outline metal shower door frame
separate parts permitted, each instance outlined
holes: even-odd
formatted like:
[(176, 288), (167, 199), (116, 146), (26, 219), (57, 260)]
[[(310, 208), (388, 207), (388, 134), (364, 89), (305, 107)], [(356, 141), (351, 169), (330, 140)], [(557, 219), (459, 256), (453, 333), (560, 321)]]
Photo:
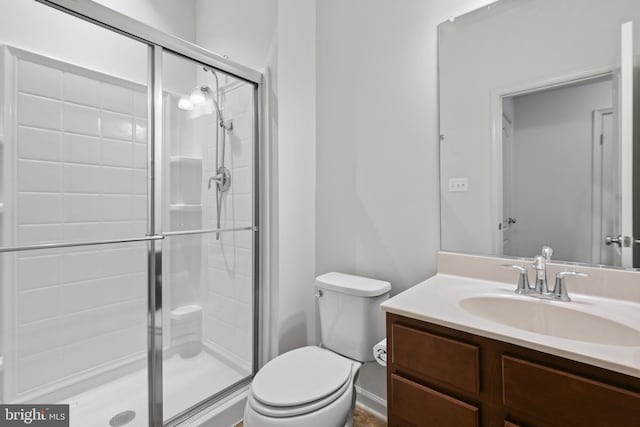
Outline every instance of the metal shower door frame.
[[(260, 290), (260, 246), (259, 217), (261, 148), (260, 150), (260, 121), (262, 117), (261, 92), (263, 77), (262, 73), (223, 57), (196, 45), (160, 31), (90, 0), (33, 0), (141, 42), (148, 46), (148, 141), (147, 189), (148, 193), (147, 218), (147, 236), (135, 239), (94, 242), (81, 244), (115, 243), (131, 241), (147, 241), (148, 293), (147, 327), (148, 397), (149, 427), (156, 427), (177, 425), (245, 386), (258, 369), (260, 352), (259, 321), (261, 317)], [(187, 409), (163, 424), (163, 395), (162, 379), (163, 346), (162, 255), (164, 238), (169, 236), (237, 231), (242, 230), (253, 231), (252, 263), (253, 269), (253, 345), (252, 354), (253, 360), (251, 376), (217, 393)], [(206, 229), (183, 232), (164, 232), (161, 219), (162, 209), (162, 186), (161, 173), (163, 142), (162, 55), (165, 51), (222, 71), (253, 85), (254, 116), (253, 139), (253, 176), (252, 225), (241, 229)], [(49, 245), (50, 247), (63, 247), (74, 244)], [(22, 248), (6, 248), (14, 251)]]

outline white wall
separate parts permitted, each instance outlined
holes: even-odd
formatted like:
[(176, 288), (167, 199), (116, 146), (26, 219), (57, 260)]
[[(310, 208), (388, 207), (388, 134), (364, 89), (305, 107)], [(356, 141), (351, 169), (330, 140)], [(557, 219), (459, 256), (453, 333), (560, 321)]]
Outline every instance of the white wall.
[(613, 87), (611, 79), (515, 97), (514, 104), (514, 120), (513, 175), (514, 185), (513, 216), (518, 219), (511, 230), (513, 252), (506, 255), (525, 257), (538, 252), (543, 245), (550, 245), (554, 250), (553, 258), (557, 260), (591, 263), (592, 247), (592, 160), (593, 156), (592, 115), (595, 110), (613, 107)]
[(275, 34), (278, 17), (278, 0), (196, 0), (197, 35), (196, 40), (198, 44), (221, 55), (227, 55), (231, 60), (255, 69), (261, 69), (266, 66), (268, 54)]
[[(323, 0), (318, 2), (317, 213), (316, 237), (317, 241), (316, 270), (318, 274), (333, 270), (390, 280), (393, 293), (397, 293), (432, 275), (436, 267), (436, 253), (440, 245), (439, 187), (438, 182), (437, 25), (452, 15), (457, 15), (490, 2), (477, 0), (437, 1), (410, 0), (401, 3), (382, 0)], [(384, 369), (365, 367), (359, 383), (379, 396), (386, 396)]]
[(317, 231), (318, 247), (316, 260), (318, 273), (334, 270), (371, 276), (391, 281), (394, 294), (413, 285), (435, 272), (435, 253), (439, 248), (438, 130), (437, 115), (437, 24), (449, 17), (488, 2), (476, 1), (441, 2), (433, 1), (408, 1), (401, 8), (394, 2), (382, 0), (359, 0), (346, 3), (338, 0), (327, 0), (318, 3), (318, 56)]
[(196, 34), (196, 0), (94, 0), (94, 1), (169, 34), (173, 35), (191, 42), (195, 42)]
[(316, 217), (315, 194), (316, 170), (316, 0), (278, 0), (278, 94), (278, 210), (278, 285), (279, 303), (278, 339), (280, 352), (311, 343), (315, 343), (315, 302), (314, 293), (316, 238), (315, 229)]

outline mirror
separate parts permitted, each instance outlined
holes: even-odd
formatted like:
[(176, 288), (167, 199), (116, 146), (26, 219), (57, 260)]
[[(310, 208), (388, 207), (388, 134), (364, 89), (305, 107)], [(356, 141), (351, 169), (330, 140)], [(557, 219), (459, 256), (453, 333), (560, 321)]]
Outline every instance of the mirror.
[(440, 24), (439, 31), (441, 250), (508, 257), (533, 257), (545, 245), (552, 246), (556, 260), (585, 264), (640, 268), (640, 146), (634, 143), (634, 77), (640, 49), (640, 3), (635, 0), (615, 0), (592, 2), (577, 0), (502, 0)]

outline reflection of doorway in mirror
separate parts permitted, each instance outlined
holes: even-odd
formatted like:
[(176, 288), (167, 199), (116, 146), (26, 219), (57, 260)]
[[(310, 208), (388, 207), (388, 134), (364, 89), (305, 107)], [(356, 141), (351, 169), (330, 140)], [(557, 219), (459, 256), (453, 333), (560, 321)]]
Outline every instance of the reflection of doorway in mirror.
[[(618, 215), (617, 160), (618, 156), (614, 112), (614, 85), (610, 76), (504, 97), (502, 104), (502, 169), (503, 181), (502, 250), (504, 255), (524, 257), (537, 253), (544, 244), (554, 247), (554, 258), (566, 261), (616, 265), (620, 263), (616, 248), (604, 246), (604, 236), (615, 228)], [(594, 137), (594, 132), (601, 132), (603, 136)]]
[(615, 236), (620, 226), (619, 216), (620, 203), (619, 176), (618, 169), (619, 147), (615, 134), (614, 109), (602, 109), (593, 111), (593, 140), (592, 205), (593, 209), (592, 228), (592, 263), (617, 266), (621, 266), (621, 251), (615, 246), (608, 246), (604, 243), (607, 236)]
[(502, 145), (503, 167), (503, 217), (501, 226), (502, 234), (502, 246), (503, 254), (508, 255), (514, 253), (511, 241), (511, 236), (513, 228), (517, 223), (513, 205), (514, 197), (514, 185), (515, 177), (513, 171), (514, 162), (513, 155), (513, 148), (514, 126), (513, 122), (514, 114), (514, 97), (503, 98), (502, 129)]

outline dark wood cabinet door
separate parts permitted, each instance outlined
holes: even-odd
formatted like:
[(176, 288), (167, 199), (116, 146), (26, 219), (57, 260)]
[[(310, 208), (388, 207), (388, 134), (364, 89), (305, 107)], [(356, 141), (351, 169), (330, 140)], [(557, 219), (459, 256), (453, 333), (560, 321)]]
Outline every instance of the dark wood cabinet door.
[(398, 369), (412, 373), (421, 378), (440, 382), (468, 393), (478, 394), (480, 389), (479, 358), (479, 347), (398, 324), (394, 324), (391, 329), (393, 344), (390, 363), (394, 364)]
[(582, 377), (510, 356), (502, 356), (503, 374), (503, 400), (504, 406), (529, 416), (534, 420), (540, 420), (544, 425), (561, 427), (572, 426), (608, 427), (612, 426), (629, 427), (640, 426), (640, 394)]
[(390, 426), (437, 427), (479, 427), (479, 411), (476, 407), (426, 387), (394, 374), (391, 378), (391, 398), (394, 402), (393, 409), (393, 414), (390, 414)]

